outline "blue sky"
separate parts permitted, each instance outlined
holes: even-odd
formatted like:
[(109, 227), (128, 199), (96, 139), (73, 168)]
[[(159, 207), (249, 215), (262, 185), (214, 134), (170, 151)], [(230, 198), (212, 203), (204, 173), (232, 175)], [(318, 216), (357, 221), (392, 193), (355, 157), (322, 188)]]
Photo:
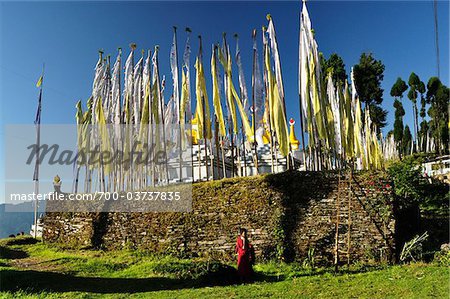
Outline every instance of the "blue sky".
[[(136, 42), (139, 49), (153, 49), (154, 45), (160, 45), (160, 70), (168, 79), (166, 99), (169, 98), (170, 84), (169, 56), (173, 24), (179, 27), (178, 41), (180, 50), (184, 49), (184, 27), (189, 26), (193, 31), (193, 61), (198, 48), (196, 36), (201, 33), (204, 42), (206, 71), (209, 75), (210, 44), (221, 40), (222, 32), (227, 32), (232, 50), (234, 52), (233, 33), (239, 34), (247, 85), (250, 86), (250, 72), (252, 55), (251, 32), (253, 28), (258, 29), (258, 43), (261, 50), (261, 26), (266, 25), (266, 13), (272, 14), (277, 33), (283, 71), (288, 117), (298, 118), (297, 71), (299, 18), (301, 3), (297, 1), (252, 1), (230, 2), (207, 1), (159, 2), (143, 2), (0, 2), (0, 72), (1, 134), (0, 149), (3, 144), (3, 128), (6, 124), (19, 123), (33, 123), (38, 92), (35, 85), (44, 61), (46, 66), (42, 119), (42, 123), (57, 124), (74, 123), (74, 105), (78, 99), (86, 100), (90, 95), (98, 48), (115, 58), (118, 47), (122, 47), (127, 55), (129, 43)], [(382, 60), (386, 67), (384, 80), (382, 85), (385, 90), (383, 107), (389, 111), (386, 132), (392, 127), (393, 119), (392, 99), (389, 95), (390, 88), (399, 75), (406, 81), (413, 70), (423, 81), (436, 74), (436, 64), (433, 10), (432, 1), (348, 1), (308, 1), (308, 7), (320, 50), (327, 58), (332, 53), (338, 53), (344, 60), (348, 73), (353, 65), (357, 63), (362, 52), (372, 52), (376, 58)], [(441, 80), (449, 86), (449, 1), (438, 1), (441, 61)], [(405, 122), (412, 126), (411, 106), (408, 100), (404, 100), (406, 115)], [(3, 149), (0, 167), (4, 166)]]

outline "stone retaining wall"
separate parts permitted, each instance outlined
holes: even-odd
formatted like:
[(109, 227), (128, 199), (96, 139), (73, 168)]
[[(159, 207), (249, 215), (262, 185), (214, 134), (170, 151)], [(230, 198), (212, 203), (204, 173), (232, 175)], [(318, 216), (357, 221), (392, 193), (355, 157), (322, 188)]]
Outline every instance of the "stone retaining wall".
[[(333, 172), (301, 172), (291, 171), (278, 174), (231, 179), (193, 184), (193, 210), (188, 213), (165, 212), (161, 213), (47, 213), (44, 220), (43, 242), (76, 247), (91, 247), (109, 249), (132, 248), (188, 256), (209, 256), (216, 259), (227, 261), (234, 259), (235, 240), (240, 227), (247, 227), (250, 241), (255, 247), (257, 259), (262, 260), (277, 258), (303, 260), (307, 255), (309, 250), (314, 248), (317, 262), (332, 263), (335, 241), (336, 206), (340, 202), (339, 248), (342, 252), (340, 260), (345, 263), (348, 239), (347, 232), (350, 228), (350, 261), (393, 260), (395, 253), (395, 221), (393, 205), (394, 199), (391, 186), (383, 173), (362, 173), (354, 174), (350, 183), (349, 177)], [(350, 222), (347, 214), (350, 203)]]

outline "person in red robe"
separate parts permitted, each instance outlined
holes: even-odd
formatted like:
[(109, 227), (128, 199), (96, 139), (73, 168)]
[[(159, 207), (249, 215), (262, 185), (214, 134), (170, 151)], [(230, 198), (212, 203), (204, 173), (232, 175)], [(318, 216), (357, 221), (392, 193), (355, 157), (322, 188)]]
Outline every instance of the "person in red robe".
[(241, 282), (249, 282), (253, 273), (253, 269), (252, 266), (254, 262), (254, 253), (253, 246), (249, 242), (247, 238), (247, 230), (241, 227), (239, 236), (237, 237), (236, 246), (235, 250), (238, 256), (237, 267), (237, 271)]

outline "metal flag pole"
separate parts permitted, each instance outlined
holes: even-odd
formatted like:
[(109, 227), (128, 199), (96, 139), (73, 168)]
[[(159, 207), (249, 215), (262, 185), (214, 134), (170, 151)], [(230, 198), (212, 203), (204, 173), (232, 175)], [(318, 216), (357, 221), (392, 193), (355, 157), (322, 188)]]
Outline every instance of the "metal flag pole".
[(38, 209), (38, 205), (39, 183), (39, 176), (40, 154), (40, 131), (42, 103), (43, 81), (45, 68), (45, 64), (43, 64), (42, 74), (38, 82), (40, 88), (39, 92), (38, 105), (35, 122), (36, 128), (36, 143), (37, 147), (35, 165), (34, 175), (33, 175), (35, 194), (34, 217), (34, 238), (37, 238), (37, 229)]

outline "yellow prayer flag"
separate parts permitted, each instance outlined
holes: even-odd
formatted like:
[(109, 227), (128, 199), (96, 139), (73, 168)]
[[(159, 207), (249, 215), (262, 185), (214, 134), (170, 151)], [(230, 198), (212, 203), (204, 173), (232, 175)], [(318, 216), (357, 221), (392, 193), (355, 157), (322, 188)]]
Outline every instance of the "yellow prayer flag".
[(41, 87), (43, 80), (43, 76), (41, 75), (36, 84), (36, 87)]
[(225, 125), (220, 97), (219, 86), (217, 75), (216, 51), (217, 50), (213, 49), (211, 61), (211, 70), (213, 85), (213, 104), (215, 113), (219, 127), (219, 136), (226, 136), (226, 132)]

